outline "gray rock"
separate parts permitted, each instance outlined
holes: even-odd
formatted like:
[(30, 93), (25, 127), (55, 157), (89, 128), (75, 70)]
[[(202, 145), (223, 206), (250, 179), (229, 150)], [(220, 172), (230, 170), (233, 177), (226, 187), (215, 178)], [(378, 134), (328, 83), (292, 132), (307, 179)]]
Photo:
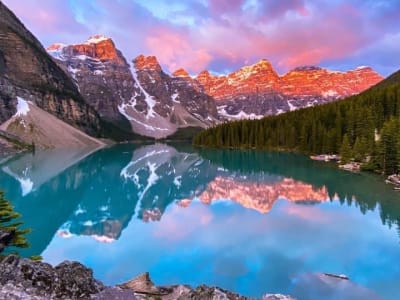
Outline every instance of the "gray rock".
[[(90, 299), (91, 295), (101, 292), (105, 288), (102, 284), (94, 279), (91, 270), (76, 262), (64, 262), (54, 268), (49, 264), (41, 262), (35, 262), (31, 260), (18, 257), (14, 255), (10, 255), (0, 262), (0, 295), (11, 293), (16, 294), (12, 297), (17, 297), (16, 291), (20, 290), (23, 295), (29, 295), (33, 297), (43, 297), (47, 299)], [(10, 285), (15, 286), (17, 289), (9, 289)], [(24, 299), (22, 295), (21, 298), (14, 299)]]

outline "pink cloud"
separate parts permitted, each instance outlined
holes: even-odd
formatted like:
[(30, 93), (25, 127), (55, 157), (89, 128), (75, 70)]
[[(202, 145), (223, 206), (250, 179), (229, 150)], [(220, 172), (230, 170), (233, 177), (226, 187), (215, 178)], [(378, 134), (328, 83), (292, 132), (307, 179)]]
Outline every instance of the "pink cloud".
[[(384, 50), (375, 45), (380, 45), (390, 36), (400, 34), (399, 2), (395, 0), (387, 0), (384, 5), (378, 5), (373, 1), (354, 0), (350, 1), (339, 0), (335, 1), (285, 0), (274, 1), (248, 0), (212, 0), (194, 1), (158, 0), (169, 9), (164, 18), (156, 13), (157, 5), (148, 3), (144, 6), (141, 1), (125, 0), (114, 1), (102, 0), (73, 1), (53, 0), (27, 0), (23, 1), (3, 0), (38, 38), (47, 46), (53, 42), (79, 43), (94, 34), (99, 33), (111, 36), (129, 61), (140, 54), (157, 56), (162, 65), (167, 66), (169, 72), (182, 67), (193, 73), (212, 67), (212, 71), (232, 70), (245, 63), (252, 63), (262, 58), (268, 59), (281, 73), (299, 65), (328, 63), (342, 66), (350, 64), (371, 64), (387, 69), (397, 69), (393, 62), (378, 53)], [(394, 54), (400, 50), (398, 44), (394, 50)]]
[(183, 66), (193, 72), (200, 72), (206, 67), (213, 58), (207, 50), (203, 48), (195, 48), (189, 41), (185, 34), (171, 31), (166, 28), (158, 28), (153, 30), (151, 35), (146, 38), (146, 44), (152, 54), (156, 55), (161, 63), (167, 66), (170, 71), (174, 71)]

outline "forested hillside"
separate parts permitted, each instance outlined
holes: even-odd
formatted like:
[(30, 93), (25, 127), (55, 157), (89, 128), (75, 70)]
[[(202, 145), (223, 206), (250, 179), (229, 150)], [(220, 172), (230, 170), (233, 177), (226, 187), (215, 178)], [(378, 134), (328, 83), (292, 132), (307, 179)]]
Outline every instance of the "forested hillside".
[(341, 101), (295, 111), (276, 116), (267, 117), (260, 120), (244, 120), (225, 123), (206, 130), (196, 135), (193, 141), (195, 146), (234, 148), (248, 148), (271, 149), (298, 151), (311, 154), (330, 153), (339, 153), (342, 157), (342, 162), (347, 162), (351, 160), (362, 162), (364, 168), (372, 170), (379, 170), (387, 174), (396, 173), (400, 168), (400, 70), (377, 85), (360, 94)]

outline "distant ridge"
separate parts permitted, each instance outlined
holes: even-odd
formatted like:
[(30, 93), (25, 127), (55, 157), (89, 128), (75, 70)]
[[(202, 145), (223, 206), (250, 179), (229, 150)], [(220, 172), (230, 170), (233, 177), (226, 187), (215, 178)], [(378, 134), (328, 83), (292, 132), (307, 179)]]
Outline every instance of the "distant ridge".
[(194, 145), (210, 147), (245, 148), (255, 148), (293, 150), (309, 153), (340, 153), (342, 157), (342, 163), (352, 160), (362, 163), (363, 168), (370, 170), (379, 170), (387, 175), (400, 171), (400, 70), (386, 79), (360, 94), (337, 102), (304, 109), (277, 116), (267, 117), (260, 120), (244, 120), (223, 124), (200, 133), (194, 138)]

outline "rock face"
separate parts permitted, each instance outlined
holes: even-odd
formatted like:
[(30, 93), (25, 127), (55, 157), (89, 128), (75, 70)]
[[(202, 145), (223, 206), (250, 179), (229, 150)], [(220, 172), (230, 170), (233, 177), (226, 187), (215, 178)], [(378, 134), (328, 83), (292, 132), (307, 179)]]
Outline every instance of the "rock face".
[(96, 148), (104, 146), (104, 143), (90, 136), (68, 124), (36, 106), (33, 102), (28, 102), (20, 97), (17, 97), (18, 102), (17, 107), (17, 113), (4, 123), (0, 125), (0, 130), (2, 130), (17, 136), (27, 143), (36, 147), (34, 148), (71, 148), (82, 148), (89, 147)]
[(98, 35), (89, 39), (85, 43), (73, 45), (53, 44), (47, 50), (56, 60), (59, 65), (64, 68), (65, 71), (69, 73), (79, 87), (81, 93), (89, 104), (98, 112), (100, 116), (106, 120), (119, 125), (129, 130), (129, 124), (123, 116), (118, 112), (118, 105), (124, 101), (130, 99), (134, 94), (139, 92), (134, 83), (129, 66), (119, 50), (117, 50), (112, 40), (103, 36)]
[(90, 299), (90, 296), (98, 293), (104, 289), (104, 285), (94, 279), (91, 270), (76, 262), (63, 262), (54, 268), (48, 264), (40, 262), (36, 262), (26, 259), (22, 259), (11, 254), (0, 262), (0, 299)]
[[(79, 299), (107, 300), (111, 299), (120, 300), (146, 300), (150, 299), (173, 300), (185, 300), (189, 299), (198, 300), (206, 299), (215, 300), (223, 299), (230, 300), (247, 300), (249, 298), (215, 287), (210, 287), (203, 285), (193, 289), (189, 286), (181, 285), (162, 287), (158, 287), (153, 284), (148, 273), (143, 274), (120, 286), (110, 287), (106, 287), (100, 282), (93, 278), (93, 272), (78, 262), (72, 262), (66, 261), (54, 267), (46, 263), (40, 262), (35, 262), (28, 259), (20, 258), (14, 255), (9, 255), (0, 262), (0, 299), (11, 299), (18, 300), (33, 299), (37, 300), (58, 299), (72, 300)], [(262, 299), (269, 300), (281, 299), (290, 300), (294, 300), (288, 296), (278, 295), (265, 295)]]
[(383, 77), (368, 67), (362, 67), (346, 72), (331, 71), (317, 67), (299, 67), (282, 76), (278, 75), (267, 60), (262, 60), (253, 65), (243, 67), (239, 70), (224, 76), (213, 76), (207, 71), (202, 72), (195, 78), (203, 87), (206, 92), (216, 100), (219, 114), (227, 119), (258, 118), (267, 115), (273, 115), (307, 106), (311, 106), (332, 101), (359, 93), (381, 81)]
[(4, 4), (0, 1), (0, 125), (16, 113), (17, 95), (34, 103), (39, 107), (68, 123), (92, 135), (98, 134), (100, 128), (98, 115), (84, 100), (80, 95), (78, 89), (70, 78), (51, 58), (39, 42)]
[[(84, 43), (72, 45), (53, 44), (47, 50), (56, 60), (74, 79), (86, 101), (92, 105), (103, 118), (125, 129), (132, 128), (134, 132), (147, 136), (157, 138), (162, 138), (172, 134), (179, 128), (186, 127), (200, 127), (204, 128), (217, 121), (217, 112), (213, 98), (204, 93), (196, 81), (188, 81), (180, 77), (171, 77), (164, 72), (154, 56), (146, 57), (142, 55), (134, 59), (132, 69), (120, 51), (116, 49), (114, 42), (109, 38), (97, 34)], [(196, 88), (192, 84), (197, 84)]]

